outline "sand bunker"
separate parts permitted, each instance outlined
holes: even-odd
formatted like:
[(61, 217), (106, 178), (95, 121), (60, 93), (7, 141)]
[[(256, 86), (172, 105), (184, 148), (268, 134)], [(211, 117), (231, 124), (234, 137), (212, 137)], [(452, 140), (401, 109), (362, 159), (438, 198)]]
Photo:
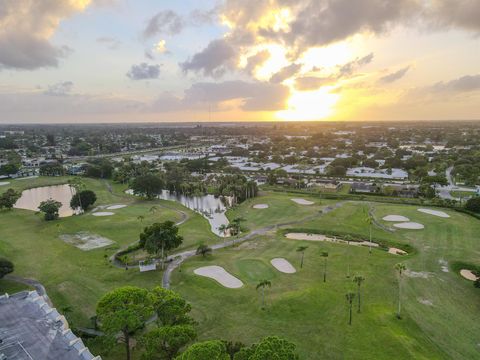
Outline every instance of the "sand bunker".
[(348, 241), (340, 239), (334, 238), (319, 234), (295, 233), (287, 233), (285, 236), (289, 239), (297, 240), (316, 241), (326, 241), (335, 243), (339, 243), (351, 245), (356, 246), (366, 246), (379, 247), (379, 244), (373, 242), (365, 241)]
[(105, 208), (108, 210), (114, 210), (123, 208), (127, 207), (127, 205), (119, 204), (117, 205), (112, 205)]
[(428, 306), (433, 306), (433, 302), (431, 300), (419, 298), (420, 299), (417, 299), (420, 303)]
[(388, 215), (382, 218), (384, 221), (393, 222), (409, 222), (410, 220), (410, 219), (404, 216), (398, 215)]
[(283, 258), (275, 258), (270, 261), (273, 266), (279, 271), (283, 273), (291, 274), (296, 273), (296, 270), (291, 263), (287, 260)]
[(424, 225), (420, 224), (421, 223), (409, 222), (401, 222), (403, 223), (399, 223), (392, 225), (395, 227), (402, 229), (408, 229), (415, 230), (424, 229)]
[(222, 267), (218, 266), (206, 266), (204, 267), (198, 268), (194, 270), (195, 274), (213, 279), (223, 286), (229, 288), (239, 288), (243, 286), (243, 282), (229, 273)]
[(449, 272), (448, 263), (446, 260), (440, 259), (438, 260), (440, 261), (438, 261), (441, 266), (442, 273), (443, 272), (449, 273), (447, 272)]
[(461, 276), (468, 280), (473, 281), (474, 281), (478, 278), (477, 277), (471, 270), (463, 269), (460, 272)]
[(0, 186), (5, 186), (10, 184), (10, 182), (0, 182)]
[(440, 211), (429, 209), (416, 209), (420, 212), (432, 215), (439, 217), (446, 218), (450, 218), (450, 215), (442, 211)]
[(110, 216), (114, 215), (114, 213), (112, 212), (96, 212), (91, 215), (99, 217)]
[(269, 205), (267, 204), (257, 204), (252, 207), (255, 209), (265, 209), (269, 208)]
[(95, 249), (107, 246), (114, 244), (114, 241), (96, 234), (87, 232), (79, 232), (75, 234), (65, 234), (60, 236), (60, 239), (67, 243), (72, 245), (84, 251)]
[(388, 253), (396, 255), (408, 255), (406, 254), (408, 253), (403, 250), (397, 248), (393, 248), (393, 247), (388, 249)]
[(314, 203), (314, 202), (300, 198), (293, 198), (290, 200), (298, 204), (303, 205), (313, 205)]

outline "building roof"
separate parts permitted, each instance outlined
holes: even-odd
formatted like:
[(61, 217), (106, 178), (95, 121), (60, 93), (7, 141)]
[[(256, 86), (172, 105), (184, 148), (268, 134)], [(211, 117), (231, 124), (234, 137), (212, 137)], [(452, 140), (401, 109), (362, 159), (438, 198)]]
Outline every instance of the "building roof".
[(53, 359), (66, 360), (100, 360), (100, 357), (94, 357), (84, 345), (81, 339), (74, 335), (69, 328), (66, 320), (55, 308), (51, 308), (42, 296), (35, 291), (21, 292), (10, 296), (6, 294), (0, 297), (0, 359), (3, 355), (6, 359), (25, 360), (49, 360)]

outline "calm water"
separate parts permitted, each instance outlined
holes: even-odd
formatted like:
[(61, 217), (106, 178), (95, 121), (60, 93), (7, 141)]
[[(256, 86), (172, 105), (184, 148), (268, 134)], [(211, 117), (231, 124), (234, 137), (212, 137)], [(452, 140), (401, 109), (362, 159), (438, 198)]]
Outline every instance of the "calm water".
[(72, 190), (69, 185), (65, 184), (63, 185), (49, 186), (30, 189), (22, 191), (22, 195), (16, 203), (14, 207), (20, 209), (25, 209), (35, 211), (39, 211), (38, 208), (41, 202), (51, 199), (61, 202), (62, 206), (59, 210), (59, 217), (66, 217), (74, 214), (74, 212), (70, 207), (70, 201), (75, 191), (72, 187)]
[[(211, 231), (220, 236), (225, 235), (217, 229), (223, 224), (228, 225), (229, 221), (225, 215), (227, 209), (220, 198), (216, 198), (212, 195), (196, 196), (191, 196), (177, 195), (167, 190), (163, 190), (161, 195), (158, 196), (160, 199), (179, 202), (186, 207), (201, 214), (203, 216), (209, 221), (211, 227)], [(133, 190), (127, 190), (127, 193), (133, 194)], [(226, 201), (232, 201), (228, 196)]]

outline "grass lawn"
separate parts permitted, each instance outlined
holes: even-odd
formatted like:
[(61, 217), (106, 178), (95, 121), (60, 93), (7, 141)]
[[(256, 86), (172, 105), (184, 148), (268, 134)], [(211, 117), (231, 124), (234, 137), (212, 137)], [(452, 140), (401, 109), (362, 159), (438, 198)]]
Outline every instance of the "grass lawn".
[[(125, 185), (112, 184), (112, 192), (108, 191), (105, 181), (83, 178), (86, 188), (95, 191), (98, 199), (95, 206), (118, 204), (129, 205), (124, 208), (112, 211), (116, 215), (105, 217), (96, 217), (91, 215), (91, 211), (83, 215), (64, 218), (46, 223), (41, 215), (32, 211), (16, 209), (0, 212), (0, 255), (9, 259), (16, 265), (14, 274), (24, 277), (37, 279), (44, 284), (50, 297), (57, 308), (71, 307), (73, 311), (66, 315), (73, 326), (90, 326), (89, 318), (94, 315), (96, 304), (101, 296), (108, 291), (123, 285), (136, 285), (150, 288), (161, 284), (161, 271), (140, 274), (136, 269), (127, 271), (113, 267), (107, 260), (116, 251), (136, 241), (143, 228), (153, 223), (167, 220), (180, 221), (183, 217), (174, 209), (180, 209), (188, 214), (189, 218), (180, 228), (180, 232), (184, 237), (184, 243), (180, 249), (194, 247), (201, 241), (215, 241), (216, 236), (211, 233), (207, 220), (195, 213), (173, 202), (160, 200), (145, 201), (124, 193)], [(87, 251), (83, 251), (62, 241), (59, 236), (63, 234), (74, 234), (81, 231), (87, 231), (114, 240), (115, 244), (104, 248)], [(65, 183), (68, 178), (45, 178), (12, 181), (12, 185), (18, 190), (51, 184)], [(0, 291), (14, 292), (17, 288), (4, 280), (0, 284)], [(152, 213), (150, 210), (152, 206), (157, 206), (159, 211)], [(143, 222), (138, 219), (139, 215), (145, 216)]]
[(469, 198), (475, 196), (475, 192), (465, 191), (452, 191), (451, 190), (450, 195), (457, 198)]
[[(415, 254), (401, 257), (374, 249), (370, 256), (367, 248), (328, 243), (288, 240), (279, 231), (276, 235), (262, 237), (234, 248), (218, 251), (208, 259), (196, 257), (183, 264), (172, 280), (173, 287), (190, 301), (199, 324), (200, 339), (221, 338), (249, 343), (267, 335), (281, 335), (296, 343), (302, 359), (346, 359), (412, 359), (462, 359), (478, 357), (478, 336), (480, 325), (477, 320), (480, 309), (479, 292), (470, 282), (460, 277), (449, 265), (461, 260), (478, 266), (480, 257), (480, 222), (472, 217), (447, 210), (451, 218), (445, 219), (418, 212), (416, 206), (373, 204), (346, 201), (342, 207), (314, 220), (306, 222), (297, 227), (328, 230), (368, 236), (368, 227), (365, 221), (367, 208), (373, 205), (375, 217), (387, 227), (391, 227), (392, 223), (382, 222), (381, 217), (390, 214), (404, 215), (425, 225), (425, 230), (399, 230), (389, 232), (373, 226), (373, 237), (392, 243), (409, 244), (415, 248)], [(243, 281), (245, 285), (239, 289), (225, 289), (212, 280), (194, 275), (193, 270), (199, 266), (218, 264)], [(348, 327), (348, 312), (345, 293), (356, 286), (347, 277), (349, 263), (351, 274), (362, 274), (366, 279), (363, 288), (363, 306), (361, 314), (354, 313), (353, 325)], [(400, 261), (404, 261), (410, 272), (402, 278), (403, 306), (402, 321), (395, 318), (398, 289), (394, 265)], [(285, 257), (299, 270), (296, 274), (288, 275), (276, 271), (269, 263), (273, 257)], [(263, 279), (271, 280), (272, 288), (267, 291), (268, 307), (261, 311), (259, 294), (254, 287)], [(300, 254), (295, 251), (298, 245), (308, 245), (304, 269), (299, 269)], [(327, 283), (323, 283), (323, 259), (320, 255), (321, 251), (329, 251)], [(250, 208), (250, 204), (244, 204), (235, 210), (241, 212), (243, 206)]]

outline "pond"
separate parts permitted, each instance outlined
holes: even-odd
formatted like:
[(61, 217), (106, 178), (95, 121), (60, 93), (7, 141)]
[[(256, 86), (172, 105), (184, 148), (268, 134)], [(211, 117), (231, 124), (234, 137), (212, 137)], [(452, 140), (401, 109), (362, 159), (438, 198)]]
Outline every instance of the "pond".
[[(218, 230), (221, 225), (228, 225), (229, 222), (225, 214), (226, 210), (227, 210), (221, 198), (217, 198), (213, 195), (193, 196), (178, 195), (164, 189), (158, 197), (159, 199), (179, 202), (179, 203), (192, 210), (199, 213), (209, 221), (211, 227), (211, 231), (217, 235), (224, 236), (224, 234)], [(132, 190), (127, 190), (127, 193), (134, 195)], [(231, 201), (230, 197), (225, 197), (228, 203)]]
[(70, 208), (70, 202), (75, 192), (75, 190), (65, 183), (64, 185), (60, 185), (40, 187), (24, 190), (21, 196), (14, 206), (15, 208), (35, 211), (39, 211), (38, 208), (41, 202), (51, 199), (61, 202), (62, 206), (59, 210), (59, 217), (67, 217), (72, 215), (76, 212)]

